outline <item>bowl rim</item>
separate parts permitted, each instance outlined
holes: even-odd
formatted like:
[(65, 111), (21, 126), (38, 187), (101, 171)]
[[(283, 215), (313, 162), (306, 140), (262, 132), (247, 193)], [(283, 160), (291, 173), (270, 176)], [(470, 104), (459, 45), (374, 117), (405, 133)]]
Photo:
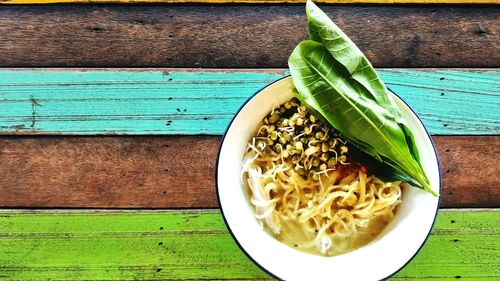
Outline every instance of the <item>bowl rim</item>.
[[(218, 208), (220, 211), (224, 222), (232, 238), (240, 249), (256, 266), (272, 277), (279, 280), (284, 280), (274, 274), (254, 259), (242, 246), (230, 227), (223, 210), (219, 192), (219, 184), (218, 180), (220, 156), (222, 147), (226, 138), (226, 136), (234, 121), (243, 108), (256, 96), (261, 92), (272, 85), (292, 76), (288, 74), (262, 87), (246, 99), (234, 114), (226, 128), (219, 143), (216, 157), (214, 177), (215, 175), (215, 183), (216, 195), (219, 206)], [(432, 146), (435, 155), (438, 168), (439, 182), (439, 194), (437, 200), (438, 200), (432, 223), (426, 236), (422, 243), (412, 256), (399, 268), (397, 270), (380, 280), (385, 280), (393, 276), (402, 270), (405, 266), (409, 264), (421, 250), (427, 241), (434, 227), (441, 204), (442, 182), (441, 162), (434, 142), (427, 129), (420, 118), (412, 108), (408, 104), (405, 100), (401, 98), (398, 94), (388, 87), (386, 86), (388, 90), (407, 106), (422, 126)]]

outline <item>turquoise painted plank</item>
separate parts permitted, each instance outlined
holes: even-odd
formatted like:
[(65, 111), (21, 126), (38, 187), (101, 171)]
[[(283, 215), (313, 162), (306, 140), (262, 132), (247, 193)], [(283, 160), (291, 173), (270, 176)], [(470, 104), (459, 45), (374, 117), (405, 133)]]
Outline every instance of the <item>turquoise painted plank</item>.
[[(222, 134), (236, 111), (246, 99), (262, 87), (288, 74), (286, 70), (203, 70), (197, 69), (153, 70), (149, 69), (133, 70), (127, 69), (89, 70), (67, 69), (2, 69), (0, 73), (0, 134), (66, 134), (75, 135), (108, 134)], [(404, 99), (419, 115), (431, 134), (475, 135), (480, 134), (496, 135), (500, 133), (500, 74), (498, 70), (409, 69), (381, 69), (380, 74), (389, 87)]]

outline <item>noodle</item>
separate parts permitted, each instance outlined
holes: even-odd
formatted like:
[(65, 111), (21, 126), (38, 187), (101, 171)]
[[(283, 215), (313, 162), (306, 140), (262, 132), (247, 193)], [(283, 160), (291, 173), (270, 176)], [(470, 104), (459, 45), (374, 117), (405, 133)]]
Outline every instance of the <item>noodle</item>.
[(368, 175), (365, 167), (348, 158), (348, 148), (344, 139), (308, 112), (296, 99), (292, 99), (271, 112), (265, 119), (257, 134), (248, 145), (243, 161), (242, 173), (245, 185), (250, 189), (250, 201), (254, 208), (256, 218), (271, 234), (284, 243), (300, 250), (323, 255), (335, 255), (351, 251), (364, 245), (376, 237), (394, 216), (396, 206), (400, 203), (402, 182), (384, 182), (373, 175)]

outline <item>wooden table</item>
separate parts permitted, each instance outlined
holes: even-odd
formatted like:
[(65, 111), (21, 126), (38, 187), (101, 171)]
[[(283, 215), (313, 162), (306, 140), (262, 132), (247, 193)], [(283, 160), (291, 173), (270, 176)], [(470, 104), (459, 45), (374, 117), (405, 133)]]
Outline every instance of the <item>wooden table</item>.
[[(56, 5), (0, 6), (0, 208), (0, 280), (117, 280), (270, 279), (245, 256), (229, 235), (218, 209), (214, 183), (215, 158), (221, 135), (239, 106), (259, 88), (287, 74), (286, 61), (293, 47), (307, 35), (303, 4), (245, 5), (234, 3), (221, 5), (172, 4), (152, 5)], [(442, 166), (443, 185), (441, 207), (434, 230), (420, 253), (392, 279), (411, 280), (500, 280), (500, 163), (500, 5), (379, 5), (374, 3), (394, 1), (366, 0), (364, 5), (321, 5), (324, 9), (370, 58), (389, 87), (401, 96), (420, 116), (435, 141)]]

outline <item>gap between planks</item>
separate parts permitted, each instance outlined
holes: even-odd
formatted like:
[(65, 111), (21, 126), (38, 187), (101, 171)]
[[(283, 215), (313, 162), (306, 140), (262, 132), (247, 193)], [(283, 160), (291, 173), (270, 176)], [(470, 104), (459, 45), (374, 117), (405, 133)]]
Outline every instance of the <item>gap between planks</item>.
[[(306, 0), (1, 0), (0, 4), (45, 4), (68, 3), (88, 4), (105, 3), (119, 3), (123, 4), (138, 3), (165, 3), (169, 4), (184, 3), (196, 4), (194, 3), (212, 4), (281, 4), (285, 3), (290, 4), (304, 4)], [(319, 0), (314, 3), (331, 4), (499, 4), (498, 0)]]

